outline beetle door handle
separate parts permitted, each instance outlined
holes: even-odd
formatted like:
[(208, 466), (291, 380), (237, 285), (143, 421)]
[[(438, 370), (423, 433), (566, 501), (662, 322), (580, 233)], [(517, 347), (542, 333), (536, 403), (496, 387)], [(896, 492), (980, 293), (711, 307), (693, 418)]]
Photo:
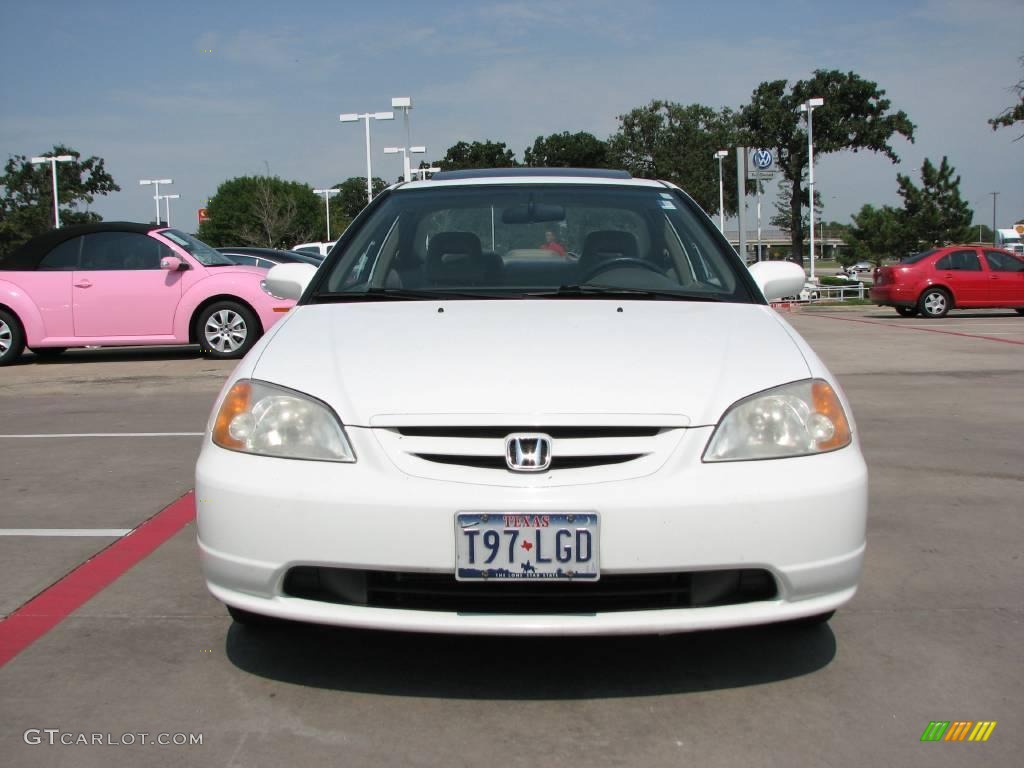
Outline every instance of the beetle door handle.
[(74, 283), (76, 287), (85, 288), (91, 287), (93, 283), (87, 279), (83, 279), (78, 282)]

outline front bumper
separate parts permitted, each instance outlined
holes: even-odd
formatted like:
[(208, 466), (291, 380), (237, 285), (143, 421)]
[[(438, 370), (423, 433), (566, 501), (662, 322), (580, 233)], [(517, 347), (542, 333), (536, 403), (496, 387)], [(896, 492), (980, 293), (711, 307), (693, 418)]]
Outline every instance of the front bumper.
[[(196, 490), (199, 546), (203, 571), (212, 594), (229, 605), (268, 616), (342, 626), (423, 632), (559, 635), (666, 633), (784, 621), (828, 612), (851, 600), (856, 590), (863, 562), (867, 497), (866, 467), (856, 445), (828, 454), (797, 459), (709, 464), (699, 462), (711, 428), (690, 429), (662, 467), (646, 476), (628, 480), (528, 487), (499, 486), (424, 479), (402, 473), (382, 452), (370, 429), (347, 429), (360, 462), (354, 464), (296, 461), (250, 456), (218, 448), (207, 440), (198, 463)], [(526, 513), (595, 510), (601, 517), (601, 572), (621, 574), (757, 568), (771, 572), (778, 589), (774, 599), (733, 605), (577, 614), (512, 615), (366, 607), (291, 597), (283, 591), (285, 575), (294, 566), (313, 566), (406, 572), (452, 573), (455, 560), (454, 514), (467, 510)]]

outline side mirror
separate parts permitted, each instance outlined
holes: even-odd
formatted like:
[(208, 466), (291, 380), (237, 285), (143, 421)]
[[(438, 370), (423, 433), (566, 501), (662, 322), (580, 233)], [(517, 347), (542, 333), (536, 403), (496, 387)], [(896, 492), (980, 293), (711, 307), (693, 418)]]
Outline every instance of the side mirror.
[(189, 265), (179, 257), (174, 255), (162, 257), (160, 261), (160, 268), (164, 270), (173, 271), (181, 271), (189, 269)]
[(806, 278), (804, 271), (798, 264), (783, 261), (779, 262), (764, 261), (755, 263), (748, 268), (761, 291), (769, 302), (778, 300), (787, 296), (798, 296), (804, 286)]
[(313, 265), (302, 263), (284, 263), (272, 267), (267, 273), (263, 281), (266, 291), (278, 298), (296, 300), (302, 295), (317, 270)]

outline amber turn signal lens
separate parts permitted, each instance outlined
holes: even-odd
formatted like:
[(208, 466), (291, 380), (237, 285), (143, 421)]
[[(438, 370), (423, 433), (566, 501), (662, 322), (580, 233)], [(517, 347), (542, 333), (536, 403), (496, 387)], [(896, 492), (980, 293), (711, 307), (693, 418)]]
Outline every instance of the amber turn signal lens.
[(250, 405), (252, 390), (251, 384), (246, 381), (239, 381), (231, 389), (225, 398), (217, 415), (212, 434), (213, 442), (222, 447), (234, 449), (244, 448), (243, 442), (232, 437), (229, 430), (233, 420), (240, 414), (248, 412)]
[(851, 442), (851, 433), (850, 426), (838, 397), (833, 389), (827, 382), (820, 380), (815, 380), (812, 385), (812, 395), (814, 412), (825, 416), (831, 421), (834, 427), (834, 432), (831, 437), (817, 444), (818, 449), (824, 451), (843, 447)]

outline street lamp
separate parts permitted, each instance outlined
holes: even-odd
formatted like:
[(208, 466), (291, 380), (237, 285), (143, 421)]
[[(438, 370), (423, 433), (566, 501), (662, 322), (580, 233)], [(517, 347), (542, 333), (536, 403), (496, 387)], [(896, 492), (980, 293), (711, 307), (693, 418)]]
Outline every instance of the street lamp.
[(814, 196), (814, 170), (813, 147), (813, 109), (823, 106), (824, 102), (823, 98), (811, 98), (806, 102), (802, 103), (799, 107), (800, 112), (806, 113), (808, 125), (809, 180), (809, 190), (810, 254), (810, 279), (813, 283), (815, 279), (814, 249), (815, 245)]
[(412, 172), (409, 154), (413, 153), (422, 154), (426, 151), (424, 146), (416, 146), (414, 147), (388, 147), (384, 149), (384, 154), (396, 154), (401, 152), (403, 156), (403, 162), (404, 178), (406, 182), (412, 181)]
[[(391, 99), (391, 107), (402, 111), (406, 136), (405, 148), (411, 147), (411, 134), (409, 113), (413, 107), (411, 97), (396, 97)], [(412, 180), (411, 167), (407, 153), (404, 157), (404, 179), (407, 183)]]
[(74, 160), (74, 156), (68, 155), (62, 155), (58, 156), (52, 156), (32, 157), (31, 162), (36, 165), (49, 162), (51, 166), (53, 197), (55, 228), (60, 229), (56, 164), (59, 162), (70, 162)]
[(718, 150), (713, 156), (718, 162), (719, 176), (720, 230), (724, 235), (724, 196), (723, 173), (723, 160), (728, 154), (727, 150)]
[(367, 169), (367, 185), (368, 203), (373, 200), (370, 134), (369, 123), (370, 119), (383, 120), (394, 120), (394, 112), (376, 112), (374, 113), (346, 113), (340, 115), (340, 122), (355, 122), (361, 119), (365, 121), (365, 134)]
[(332, 195), (338, 194), (340, 190), (333, 188), (329, 189), (314, 189), (314, 193), (324, 195), (326, 207), (327, 231), (327, 242), (331, 242), (330, 225), (330, 207), (329, 202)]
[(440, 172), (442, 170), (440, 167), (430, 166), (431, 167), (412, 169), (412, 173), (418, 177), (418, 180), (425, 180), (429, 172), (431, 174)]
[(140, 185), (155, 185), (155, 193), (154, 198), (156, 205), (156, 222), (159, 226), (160, 220), (160, 208), (159, 201), (160, 197), (159, 192), (159, 185), (162, 184), (168, 185), (173, 183), (173, 179), (144, 179), (139, 181)]
[(160, 195), (159, 198), (165, 200), (166, 214), (166, 223), (167, 227), (171, 227), (170, 206), (170, 199), (179, 199), (181, 195), (177, 194)]

